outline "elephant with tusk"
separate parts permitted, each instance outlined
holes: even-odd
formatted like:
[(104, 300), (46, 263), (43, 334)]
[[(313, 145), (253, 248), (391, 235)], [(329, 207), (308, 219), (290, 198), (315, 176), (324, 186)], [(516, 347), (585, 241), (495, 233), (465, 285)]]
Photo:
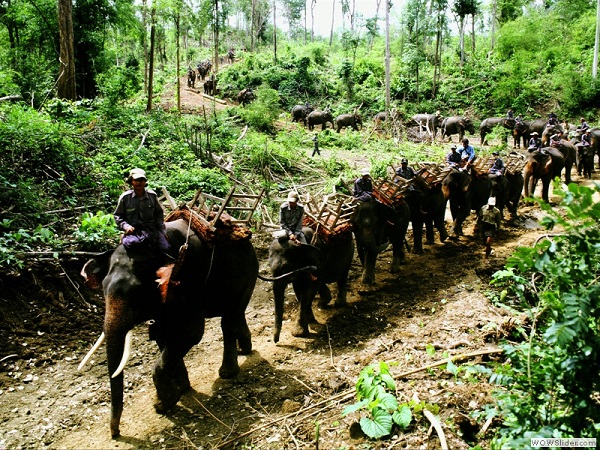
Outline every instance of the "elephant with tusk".
[(159, 268), (149, 254), (128, 252), (122, 245), (89, 261), (81, 272), (89, 285), (102, 286), (106, 305), (103, 332), (91, 350), (84, 358), (79, 366), (81, 370), (96, 349), (105, 341), (111, 390), (111, 415), (110, 428), (113, 438), (120, 436), (120, 420), (123, 409), (123, 371), (131, 352), (132, 329), (139, 324), (150, 320), (150, 338), (156, 341), (161, 352), (153, 371), (153, 379), (157, 393), (156, 411), (162, 413), (173, 407), (190, 385), (187, 370), (183, 359), (189, 350), (200, 341), (203, 335), (205, 318), (221, 317), (224, 350), (219, 375), (223, 378), (231, 378), (239, 374), (238, 345), (242, 354), (249, 354), (252, 350), (251, 334), (245, 319), (245, 311), (253, 292), (258, 272), (258, 259), (249, 238), (205, 242), (189, 230), (187, 221), (181, 219), (166, 223), (167, 236), (173, 248), (186, 248), (184, 258), (177, 261), (177, 273), (173, 272), (167, 286), (169, 295), (163, 296), (157, 284), (157, 273), (164, 274), (164, 268)]

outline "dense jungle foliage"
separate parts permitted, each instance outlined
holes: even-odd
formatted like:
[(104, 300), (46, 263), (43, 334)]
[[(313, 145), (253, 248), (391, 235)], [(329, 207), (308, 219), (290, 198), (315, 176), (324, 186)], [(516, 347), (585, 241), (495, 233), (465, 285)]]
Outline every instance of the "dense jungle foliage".
[[(400, 154), (414, 160), (441, 160), (445, 149), (439, 145), (412, 144), (372, 133), (369, 125), (361, 132), (320, 132), (319, 145), (332, 150), (330, 158), (306, 158), (312, 146), (311, 135), (300, 125), (289, 125), (289, 109), (307, 101), (320, 108), (331, 106), (334, 117), (359, 107), (366, 124), (374, 114), (385, 109), (385, 41), (381, 21), (359, 17), (354, 27), (336, 32), (332, 40), (307, 34), (297, 16), (304, 2), (281, 0), (289, 25), (287, 33), (278, 28), (276, 54), (269, 2), (256, 2), (263, 21), (250, 17), (249, 2), (222, 1), (215, 12), (212, 2), (163, 2), (153, 5), (156, 40), (152, 107), (148, 108), (147, 50), (150, 22), (148, 9), (132, 2), (91, 0), (73, 4), (77, 101), (62, 100), (56, 96), (59, 33), (56, 3), (46, 0), (35, 2), (0, 0), (0, 97), (13, 97), (0, 102), (0, 269), (17, 272), (24, 264), (23, 252), (84, 250), (99, 251), (114, 246), (117, 236), (110, 213), (125, 186), (124, 177), (133, 166), (146, 169), (152, 189), (166, 188), (177, 201), (190, 200), (197, 188), (222, 197), (234, 184), (246, 191), (266, 190), (265, 206), (272, 212), (286, 190), (311, 183), (319, 193), (342, 188), (358, 171), (335, 153), (344, 151), (363, 155), (370, 160), (375, 178)], [(596, 4), (585, 0), (494, 2), (495, 8), (474, 1), (409, 1), (395, 9), (390, 32), (390, 106), (408, 119), (412, 114), (439, 110), (443, 115), (469, 115), (477, 121), (489, 116), (503, 116), (510, 107), (528, 119), (544, 117), (551, 111), (572, 122), (582, 116), (597, 126), (600, 85), (592, 76)], [(511, 282), (499, 299), (517, 310), (527, 307), (534, 323), (529, 343), (507, 349), (511, 362), (497, 369), (492, 376), (502, 387), (490, 414), (500, 414), (504, 421), (497, 443), (521, 447), (530, 436), (599, 436), (598, 378), (599, 344), (597, 279), (599, 270), (598, 209), (589, 192), (573, 187), (565, 193), (568, 216), (564, 220), (545, 204), (549, 226), (561, 225), (562, 237), (545, 241), (534, 249), (521, 249), (497, 277), (497, 284)], [(200, 61), (211, 58), (219, 29), (218, 54), (223, 55), (231, 46), (237, 50), (234, 64), (222, 64), (218, 73), (220, 97), (234, 99), (239, 90), (252, 86), (258, 99), (246, 108), (234, 106), (219, 111), (189, 116), (161, 106), (163, 100), (174, 95), (176, 80)], [(236, 14), (260, 25), (247, 29), (231, 25)], [(215, 166), (215, 157), (232, 163), (230, 174)], [(177, 74), (177, 50), (182, 50)]]

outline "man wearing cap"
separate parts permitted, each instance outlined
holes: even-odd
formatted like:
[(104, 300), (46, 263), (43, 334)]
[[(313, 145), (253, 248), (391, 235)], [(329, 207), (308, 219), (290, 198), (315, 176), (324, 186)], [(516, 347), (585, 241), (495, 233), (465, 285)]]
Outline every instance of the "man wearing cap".
[(405, 157), (401, 161), (401, 167), (396, 169), (396, 175), (397, 175), (407, 180), (412, 179), (415, 175), (415, 174), (414, 170), (410, 167), (408, 167), (408, 161)]
[(531, 132), (531, 137), (528, 144), (528, 152), (533, 152), (533, 151), (541, 149), (542, 145), (542, 142), (537, 132), (533, 132), (532, 134)]
[(504, 175), (505, 167), (505, 165), (503, 161), (500, 157), (498, 151), (495, 151), (491, 154), (493, 155), (495, 159), (492, 165), (489, 170), (490, 174), (499, 176)]
[(281, 205), (279, 213), (279, 220), (281, 229), (286, 231), (290, 240), (298, 245), (307, 243), (304, 233), (302, 231), (302, 223), (304, 215), (304, 207), (298, 203), (299, 197), (298, 193), (294, 191), (290, 191), (285, 202)]
[(496, 197), (489, 197), (487, 205), (484, 205), (478, 213), (478, 217), (476, 229), (481, 230), (484, 246), (485, 244), (485, 257), (488, 258), (492, 252), (491, 246), (493, 238), (500, 229), (501, 223), (501, 214), (498, 208), (495, 207), (496, 201)]
[(457, 146), (454, 144), (451, 145), (451, 150), (446, 156), (446, 164), (450, 167), (456, 168), (460, 168), (461, 164), (461, 157), (460, 153), (457, 152)]
[(587, 123), (583, 117), (581, 117), (580, 120), (580, 124), (579, 128), (584, 132), (590, 128), (589, 124)]
[(364, 202), (372, 200), (372, 194), (373, 190), (372, 181), (369, 170), (367, 169), (361, 169), (361, 177), (357, 178), (354, 183), (353, 196), (356, 201), (362, 201)]
[(167, 256), (170, 246), (166, 236), (166, 230), (164, 222), (164, 211), (154, 191), (146, 188), (147, 180), (145, 171), (139, 168), (135, 168), (130, 171), (127, 181), (132, 187), (120, 196), (114, 215), (118, 228), (124, 232), (122, 243), (126, 249), (140, 248), (143, 244)]

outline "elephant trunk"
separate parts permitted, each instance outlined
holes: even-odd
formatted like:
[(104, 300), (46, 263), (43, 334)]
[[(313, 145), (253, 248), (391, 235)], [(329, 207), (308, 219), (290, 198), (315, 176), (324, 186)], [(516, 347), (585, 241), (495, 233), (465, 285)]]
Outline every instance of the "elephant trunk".
[(117, 438), (120, 434), (120, 421), (123, 409), (123, 396), (124, 376), (122, 372), (117, 373), (123, 354), (125, 342), (125, 335), (120, 335), (114, 336), (109, 334), (107, 338), (107, 354), (108, 370), (110, 378), (111, 400), (111, 412), (110, 429), (112, 438)]

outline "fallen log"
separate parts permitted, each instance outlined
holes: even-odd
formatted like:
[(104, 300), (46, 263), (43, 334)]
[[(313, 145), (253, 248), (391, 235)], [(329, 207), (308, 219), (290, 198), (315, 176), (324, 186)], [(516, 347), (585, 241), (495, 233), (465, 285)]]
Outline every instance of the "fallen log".
[(226, 105), (227, 104), (226, 101), (222, 100), (204, 93), (202, 93), (202, 96), (208, 99), (216, 102), (220, 104)]

